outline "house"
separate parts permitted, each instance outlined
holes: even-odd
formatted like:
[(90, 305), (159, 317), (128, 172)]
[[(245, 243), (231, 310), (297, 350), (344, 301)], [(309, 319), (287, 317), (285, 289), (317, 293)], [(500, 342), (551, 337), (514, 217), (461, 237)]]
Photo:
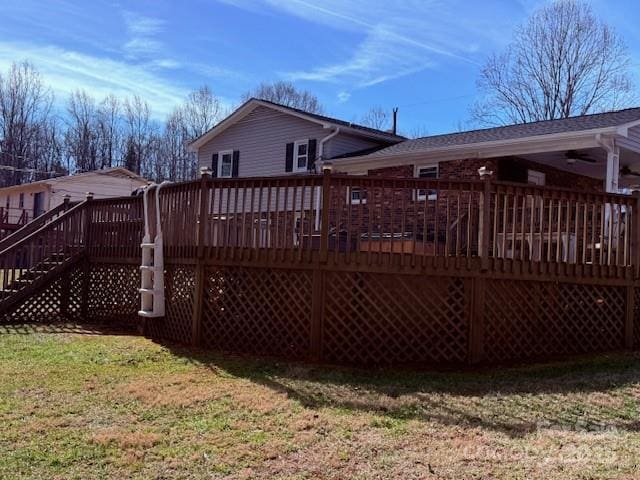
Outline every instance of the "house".
[(191, 143), (190, 148), (197, 153), (199, 167), (211, 167), (213, 177), (254, 177), (284, 175), (290, 173), (316, 172), (316, 162), (347, 155), (368, 152), (396, 144), (406, 139), (399, 135), (316, 114), (258, 99), (250, 99), (212, 129)]
[(12, 186), (0, 189), (0, 218), (2, 222), (1, 229), (6, 233), (16, 229), (45, 212), (61, 204), (67, 195), (72, 202), (83, 200), (88, 192), (92, 192), (95, 198), (102, 198), (124, 196), (130, 195), (135, 189), (147, 184), (147, 180), (140, 176), (124, 168), (116, 167), (38, 181), (26, 184)]
[(215, 127), (191, 144), (191, 149), (197, 153), (199, 167), (211, 167), (215, 177), (247, 177), (281, 175), (300, 172), (319, 171), (319, 164), (331, 164), (335, 171), (352, 174), (451, 179), (477, 179), (479, 167), (486, 167), (497, 180), (612, 192), (640, 183), (640, 107), (612, 112), (432, 136), (409, 140), (398, 135), (252, 98)]

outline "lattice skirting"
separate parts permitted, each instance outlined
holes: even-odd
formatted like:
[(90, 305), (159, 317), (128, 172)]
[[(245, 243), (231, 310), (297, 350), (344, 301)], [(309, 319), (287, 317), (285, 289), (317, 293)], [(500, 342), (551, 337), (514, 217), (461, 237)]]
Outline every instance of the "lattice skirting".
[(192, 317), (194, 305), (194, 297), (196, 278), (195, 267), (186, 265), (167, 265), (165, 271), (165, 285), (166, 317), (146, 320), (146, 333), (153, 338), (164, 339), (186, 344), (192, 341)]
[(10, 311), (0, 316), (0, 324), (13, 324), (40, 323), (44, 324), (62, 322), (76, 322), (80, 320), (84, 271), (82, 264), (77, 264), (44, 287), (37, 293), (28, 298)]
[(468, 334), (468, 303), (465, 290), (468, 283), (461, 278), (429, 277), (364, 273), (330, 272), (326, 277), (323, 335), (323, 357), (330, 362), (356, 364), (414, 364), (455, 363), (464, 362), (467, 356)]
[(531, 358), (546, 358), (566, 355), (617, 350), (624, 348), (625, 300), (625, 288), (612, 286), (564, 284), (544, 282), (490, 280), (486, 290), (484, 347), (486, 358), (489, 362)]
[(634, 288), (634, 349), (640, 349), (640, 288)]
[(202, 338), (205, 345), (219, 350), (283, 356), (289, 358), (300, 358), (308, 356), (310, 348), (310, 338), (312, 299), (312, 272), (277, 269), (266, 269), (235, 267), (211, 267), (206, 270), (202, 324)]
[(100, 264), (90, 264), (88, 271), (89, 279), (87, 301), (87, 320), (99, 323), (111, 323), (132, 324), (138, 322), (139, 298), (138, 289), (140, 285), (140, 271), (138, 265), (118, 264)]

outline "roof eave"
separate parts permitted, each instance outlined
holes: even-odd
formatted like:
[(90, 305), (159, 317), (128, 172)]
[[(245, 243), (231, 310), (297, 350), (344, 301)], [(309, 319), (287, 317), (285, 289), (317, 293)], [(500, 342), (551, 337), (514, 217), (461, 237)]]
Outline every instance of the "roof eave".
[(501, 150), (506, 147), (519, 146), (517, 153), (514, 149), (514, 154), (523, 154), (530, 146), (531, 152), (549, 143), (549, 151), (553, 151), (553, 146), (559, 142), (565, 144), (565, 147), (581, 148), (570, 143), (590, 140), (594, 147), (598, 145), (595, 136), (598, 134), (603, 135), (626, 136), (626, 130), (621, 130), (620, 126), (615, 126), (588, 130), (568, 132), (546, 135), (539, 135), (514, 139), (475, 143), (442, 147), (430, 148), (409, 152), (395, 152), (387, 154), (376, 153), (357, 157), (346, 158), (335, 163), (336, 170), (345, 171), (358, 170), (365, 166), (373, 164), (384, 164), (402, 159), (407, 161), (400, 163), (408, 163), (417, 159), (437, 156), (447, 160), (452, 160), (458, 158), (488, 158), (509, 155)]

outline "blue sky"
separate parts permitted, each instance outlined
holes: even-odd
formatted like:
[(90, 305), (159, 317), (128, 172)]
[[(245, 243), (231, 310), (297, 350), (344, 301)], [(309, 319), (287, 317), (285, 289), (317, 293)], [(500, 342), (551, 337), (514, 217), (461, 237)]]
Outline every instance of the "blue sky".
[[(1, 0), (0, 5), (0, 69), (5, 70), (12, 61), (31, 59), (62, 103), (73, 89), (83, 88), (99, 98), (111, 92), (121, 96), (138, 94), (150, 103), (156, 118), (162, 118), (193, 89), (207, 83), (229, 108), (238, 104), (240, 95), (262, 81), (289, 80), (318, 95), (328, 114), (356, 122), (370, 106), (400, 107), (399, 120), (402, 132), (435, 134), (455, 130), (466, 123), (476, 92), (475, 82), (482, 63), (491, 52), (501, 49), (509, 40), (513, 28), (542, 2), (535, 0), (416, 0), (396, 1), (364, 0), (147, 0), (120, 1), (100, 0)], [(634, 59), (634, 71), (640, 69), (640, 7), (634, 0), (598, 1), (592, 3), (596, 13), (612, 25), (625, 37)]]

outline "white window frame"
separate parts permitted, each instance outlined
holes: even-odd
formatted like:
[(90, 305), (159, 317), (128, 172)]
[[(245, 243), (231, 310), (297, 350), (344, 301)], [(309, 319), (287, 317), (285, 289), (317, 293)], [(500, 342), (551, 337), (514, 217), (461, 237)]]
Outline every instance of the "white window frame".
[[(232, 178), (233, 174), (233, 149), (230, 150), (218, 151), (218, 156), (217, 177), (220, 178)], [(223, 161), (224, 155), (230, 155), (231, 159), (229, 175), (222, 175)]]
[[(434, 164), (430, 164), (416, 165), (414, 171), (414, 178), (420, 178), (419, 176), (420, 170), (428, 168), (436, 168), (436, 176), (434, 180), (439, 178), (439, 163)], [(421, 193), (421, 189), (416, 189), (415, 194), (415, 201), (431, 201), (437, 199), (437, 193), (431, 193), (425, 194)]]
[[(367, 202), (367, 197), (363, 198), (353, 199), (352, 195), (354, 191), (353, 187), (349, 188), (347, 188), (346, 197), (347, 195), (347, 204), (355, 205), (366, 204)], [(366, 171), (365, 173), (354, 173), (351, 175), (366, 175)], [(358, 191), (362, 191), (359, 187), (355, 187), (357, 192)], [(366, 192), (366, 188), (364, 191)]]
[[(309, 140), (307, 139), (305, 140), (298, 140), (294, 142), (293, 163), (293, 172), (307, 172), (309, 163)], [(298, 153), (300, 145), (306, 145), (306, 155), (299, 155)], [(305, 163), (303, 167), (299, 167), (299, 163), (298, 161), (300, 157), (306, 157)]]
[(537, 170), (528, 169), (527, 174), (527, 183), (530, 184), (540, 186), (545, 186), (546, 182), (546, 173)]

